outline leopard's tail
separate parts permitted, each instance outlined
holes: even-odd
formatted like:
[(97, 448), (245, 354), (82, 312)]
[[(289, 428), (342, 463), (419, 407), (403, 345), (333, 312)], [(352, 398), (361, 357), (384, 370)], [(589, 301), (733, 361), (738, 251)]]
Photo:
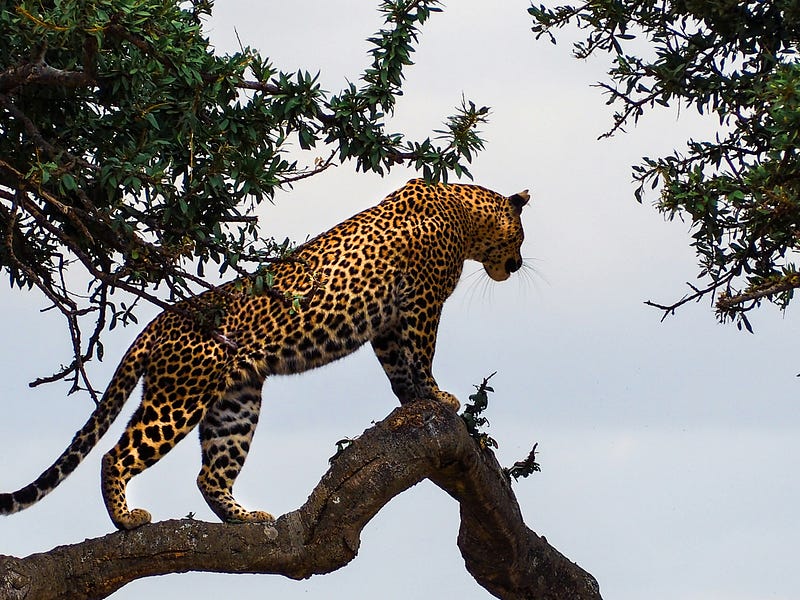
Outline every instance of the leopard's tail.
[(10, 514), (18, 512), (36, 503), (58, 486), (80, 463), (94, 447), (120, 413), (125, 402), (132, 392), (145, 369), (146, 348), (149, 343), (148, 327), (134, 342), (123, 358), (101, 400), (85, 424), (75, 435), (67, 449), (35, 481), (12, 493), (0, 493), (0, 514)]

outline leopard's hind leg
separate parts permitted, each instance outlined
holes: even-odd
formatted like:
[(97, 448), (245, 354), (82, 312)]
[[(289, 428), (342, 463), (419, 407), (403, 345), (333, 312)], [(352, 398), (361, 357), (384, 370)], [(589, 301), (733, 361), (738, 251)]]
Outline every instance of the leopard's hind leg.
[(180, 377), (177, 370), (180, 344), (175, 344), (175, 348), (160, 348), (153, 361), (153, 366), (145, 376), (142, 402), (135, 412), (117, 444), (103, 457), (101, 478), (103, 497), (111, 519), (119, 529), (132, 529), (148, 523), (152, 517), (145, 509), (128, 509), (126, 494), (127, 484), (131, 478), (157, 462), (196, 426), (203, 418), (209, 406), (222, 396), (225, 386), (220, 366), (222, 355), (211, 350), (206, 352), (207, 360), (199, 361), (189, 376)]
[(261, 403), (261, 393), (264, 377), (249, 367), (244, 367), (231, 377), (226, 393), (209, 408), (200, 424), (200, 436), (202, 455), (202, 468), (197, 479), (198, 487), (212, 510), (221, 520), (228, 522), (269, 522), (275, 519), (267, 512), (246, 510), (233, 498), (232, 490), (235, 480), (244, 464), (258, 422)]

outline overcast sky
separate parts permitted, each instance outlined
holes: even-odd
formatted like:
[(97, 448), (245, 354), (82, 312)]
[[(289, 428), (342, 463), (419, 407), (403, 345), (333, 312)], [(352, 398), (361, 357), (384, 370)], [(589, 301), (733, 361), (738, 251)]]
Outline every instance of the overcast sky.
[[(800, 437), (798, 327), (797, 308), (783, 314), (769, 306), (752, 316), (755, 336), (718, 324), (708, 303), (689, 306), (665, 321), (642, 301), (674, 302), (697, 273), (686, 223), (665, 221), (650, 205), (634, 202), (630, 168), (640, 157), (665, 155), (689, 137), (713, 136), (713, 124), (684, 111), (665, 110), (646, 118), (633, 132), (598, 142), (611, 120), (601, 94), (589, 85), (603, 76), (603, 61), (575, 62), (566, 38), (557, 46), (532, 38), (525, 2), (457, 0), (427, 23), (391, 127), (418, 138), (429, 135), (465, 96), (492, 109), (491, 123), (483, 129), (489, 144), (471, 168), (477, 182), (507, 195), (529, 187), (534, 201), (523, 217), (528, 237), (522, 250), (534, 275), (489, 285), (473, 263), (444, 311), (434, 370), (440, 385), (464, 400), (483, 376), (497, 370), (488, 414), (500, 461), (508, 466), (538, 442), (542, 472), (514, 486), (528, 525), (595, 576), (608, 600), (755, 600), (796, 598), (800, 575), (796, 565), (800, 490), (796, 474)], [(427, 482), (394, 499), (365, 529), (358, 558), (339, 572), (299, 582), (273, 576), (191, 574), (141, 580), (122, 589), (113, 598), (327, 598), (489, 598), (465, 571), (457, 546), (457, 503)], [(366, 348), (354, 355), (313, 373), (267, 381), (261, 424), (236, 494), (249, 507), (281, 514), (300, 506), (326, 468), (336, 440), (359, 433), (397, 404), (379, 365)], [(1, 347), (0, 489), (10, 491), (28, 483), (61, 452), (92, 409), (88, 396), (66, 396), (63, 384), (30, 390), (26, 383), (70, 360), (64, 323), (37, 297), (0, 288), (4, 342)], [(221, 53), (237, 49), (235, 27), (243, 43), (258, 48), (282, 70), (320, 70), (323, 87), (336, 92), (368, 65), (366, 38), (381, 25), (375, 1), (220, 1), (208, 32)], [(98, 488), (100, 456), (115, 443), (138, 399), (137, 391), (123, 416), (74, 475), (37, 506), (0, 522), (0, 553), (20, 556), (113, 531)], [(265, 234), (302, 240), (373, 204), (415, 174), (400, 168), (384, 178), (358, 174), (348, 164), (301, 183), (262, 210)], [(215, 520), (193, 484), (201, 461), (195, 435), (129, 485), (133, 505), (147, 507), (158, 521), (194, 512), (199, 519)], [(93, 366), (96, 383), (105, 382), (138, 330), (130, 327), (107, 337), (105, 363)]]

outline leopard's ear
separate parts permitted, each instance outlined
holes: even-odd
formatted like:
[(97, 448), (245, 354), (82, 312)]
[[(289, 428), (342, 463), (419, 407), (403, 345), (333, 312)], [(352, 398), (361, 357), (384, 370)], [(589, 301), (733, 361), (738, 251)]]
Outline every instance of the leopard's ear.
[(511, 204), (514, 208), (517, 214), (521, 214), (523, 207), (530, 201), (530, 196), (527, 189), (510, 196), (508, 199)]

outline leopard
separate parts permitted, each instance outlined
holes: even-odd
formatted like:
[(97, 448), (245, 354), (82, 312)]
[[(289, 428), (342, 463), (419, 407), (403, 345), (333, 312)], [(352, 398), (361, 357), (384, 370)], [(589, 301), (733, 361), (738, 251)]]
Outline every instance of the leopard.
[(369, 342), (401, 405), (420, 399), (440, 402), (457, 412), (460, 405), (456, 396), (440, 389), (431, 371), (443, 305), (455, 289), (467, 259), (479, 262), (492, 281), (504, 281), (523, 266), (521, 247), (524, 237), (521, 214), (531, 195), (525, 190), (507, 197), (475, 184), (433, 183), (414, 178), (386, 198), (299, 246), (284, 259), (270, 265), (269, 293), (255, 289), (254, 277), (242, 276), (197, 294), (220, 309), (213, 329), (203, 325), (190, 310), (165, 310), (148, 324), (125, 353), (95, 409), (64, 452), (36, 480), (15, 492), (0, 494), (0, 514), (13, 514), (38, 502), (68, 476), (98, 443), (142, 379), (142, 399), (117, 443), (101, 459), (101, 491), (110, 519), (119, 530), (132, 530), (152, 521), (148, 510), (128, 507), (126, 488), (131, 478), (157, 462), (195, 427), (199, 428), (202, 463), (196, 483), (209, 508), (225, 523), (274, 522), (273, 514), (244, 508), (233, 498), (233, 485), (244, 465), (259, 418), (264, 380), (269, 376), (301, 373), (344, 357)]

